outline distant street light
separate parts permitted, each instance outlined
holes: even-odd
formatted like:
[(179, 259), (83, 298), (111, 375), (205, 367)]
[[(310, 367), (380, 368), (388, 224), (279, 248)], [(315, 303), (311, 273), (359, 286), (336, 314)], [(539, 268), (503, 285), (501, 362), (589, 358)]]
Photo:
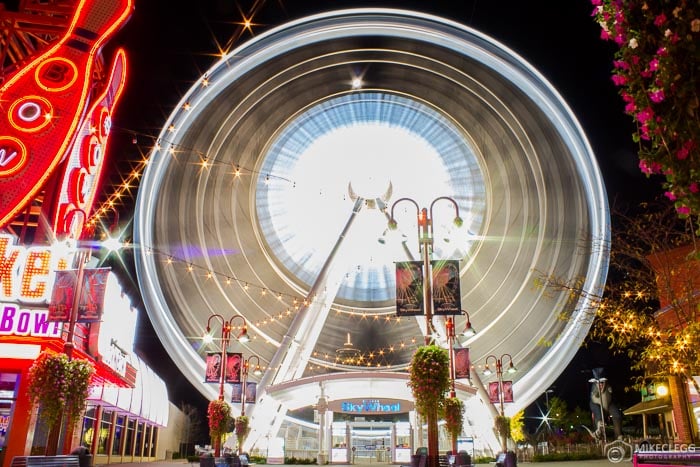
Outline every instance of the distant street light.
[(254, 367), (253, 374), (259, 376), (263, 374), (262, 370), (261, 370), (259, 357), (257, 355), (253, 355), (247, 358), (243, 364), (242, 373), (242, 380), (241, 403), (241, 416), (245, 415), (246, 392), (246, 387), (247, 379), (252, 360), (255, 359), (256, 363)]
[[(503, 360), (507, 357), (509, 363), (506, 371), (509, 373), (515, 373), (517, 370), (513, 363), (511, 355), (506, 353), (499, 358), (494, 355), (487, 356), (485, 362), (485, 367), (483, 373), (486, 376), (493, 374), (489, 366), (489, 361), (494, 360), (498, 384), (498, 397), (500, 409), (500, 416), (505, 418), (504, 405), (503, 376)], [(507, 451), (507, 433), (501, 431), (501, 446), (504, 453)]]
[(237, 336), (237, 340), (242, 343), (250, 341), (247, 332), (247, 323), (243, 315), (237, 314), (226, 320), (222, 315), (214, 313), (210, 315), (207, 322), (206, 333), (204, 337), (205, 344), (214, 341), (211, 332), (211, 322), (213, 317), (221, 322), (221, 360), (219, 380), (220, 385), (219, 390), (219, 400), (224, 400), (224, 387), (226, 372), (227, 361), (226, 354), (230, 340), (234, 322), (239, 318), (243, 323), (240, 327), (240, 331)]
[[(222, 315), (214, 313), (209, 316), (207, 323), (206, 333), (203, 339), (205, 343), (210, 343), (214, 340), (211, 331), (211, 322), (214, 317), (221, 323), (221, 357), (219, 379), (219, 395), (218, 400), (224, 401), (224, 387), (227, 370), (227, 350), (231, 337), (231, 332), (234, 327), (233, 325), (236, 320), (240, 319), (242, 323), (240, 330), (236, 338), (240, 342), (248, 342), (249, 338), (247, 331), (247, 323), (244, 317), (239, 314), (233, 315), (230, 319), (226, 320)], [(215, 444), (215, 456), (219, 457), (221, 448), (221, 438), (217, 437)]]

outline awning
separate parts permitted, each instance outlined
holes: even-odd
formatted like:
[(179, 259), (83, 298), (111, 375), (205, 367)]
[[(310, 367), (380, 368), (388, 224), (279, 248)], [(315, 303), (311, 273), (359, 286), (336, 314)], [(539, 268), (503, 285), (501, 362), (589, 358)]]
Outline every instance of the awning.
[(672, 404), (670, 396), (668, 397), (641, 402), (623, 411), (624, 415), (653, 414), (666, 412), (672, 408)]

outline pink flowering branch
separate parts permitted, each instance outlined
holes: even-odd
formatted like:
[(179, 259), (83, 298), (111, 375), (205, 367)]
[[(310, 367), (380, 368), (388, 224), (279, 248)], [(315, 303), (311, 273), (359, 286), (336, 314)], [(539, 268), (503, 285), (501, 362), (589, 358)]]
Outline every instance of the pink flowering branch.
[(638, 128), (632, 137), (639, 145), (640, 170), (648, 176), (662, 176), (667, 197), (673, 202), (679, 215), (683, 217), (700, 215), (700, 129), (699, 120), (700, 104), (697, 78), (700, 73), (700, 3), (695, 0), (660, 0), (652, 2), (633, 0), (591, 0), (594, 6), (593, 15), (601, 27), (601, 38), (615, 43), (618, 48), (613, 61), (612, 78), (624, 103), (624, 111), (632, 117)]

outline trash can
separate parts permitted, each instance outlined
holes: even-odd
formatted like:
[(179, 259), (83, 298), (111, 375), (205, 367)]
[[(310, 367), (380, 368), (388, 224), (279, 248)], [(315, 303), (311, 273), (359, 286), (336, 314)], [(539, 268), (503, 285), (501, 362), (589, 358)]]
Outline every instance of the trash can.
[(515, 452), (513, 451), (508, 451), (505, 456), (505, 458), (504, 467), (517, 467), (517, 457)]
[(470, 467), (472, 462), (471, 461), (471, 457), (466, 451), (462, 450), (458, 452), (457, 457), (455, 461), (456, 466), (459, 467), (467, 466)]
[(84, 446), (79, 446), (71, 451), (71, 455), (78, 456), (79, 467), (92, 467), (92, 461), (93, 457), (88, 448)]
[(200, 467), (215, 467), (215, 459), (212, 455), (208, 454), (203, 454), (205, 455), (200, 456)]

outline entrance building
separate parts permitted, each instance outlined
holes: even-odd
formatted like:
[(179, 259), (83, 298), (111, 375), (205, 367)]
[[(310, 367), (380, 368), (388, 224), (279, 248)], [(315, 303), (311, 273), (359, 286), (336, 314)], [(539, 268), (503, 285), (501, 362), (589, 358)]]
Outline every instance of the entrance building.
[(409, 418), (414, 411), (413, 402), (393, 399), (348, 399), (328, 402), (328, 408), (333, 411), (334, 420), (331, 425), (328, 450), (331, 454), (330, 461), (334, 463), (366, 463), (383, 462), (396, 463), (410, 462), (410, 457), (414, 444), (411, 425)]

